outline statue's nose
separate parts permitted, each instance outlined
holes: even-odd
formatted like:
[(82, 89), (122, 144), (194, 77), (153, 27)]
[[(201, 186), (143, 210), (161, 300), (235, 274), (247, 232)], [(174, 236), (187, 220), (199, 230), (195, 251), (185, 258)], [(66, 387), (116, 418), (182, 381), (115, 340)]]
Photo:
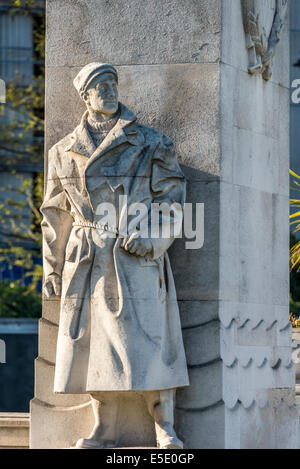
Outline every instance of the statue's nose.
[(115, 91), (111, 88), (108, 92), (107, 96), (111, 98), (115, 98)]
[(116, 92), (115, 88), (111, 85), (109, 88), (109, 91), (112, 96), (115, 96)]

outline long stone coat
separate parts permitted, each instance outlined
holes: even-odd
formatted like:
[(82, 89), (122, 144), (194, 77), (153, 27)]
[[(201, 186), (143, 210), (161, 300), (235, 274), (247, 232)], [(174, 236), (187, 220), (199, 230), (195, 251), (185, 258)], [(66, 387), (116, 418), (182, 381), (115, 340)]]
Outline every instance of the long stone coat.
[(41, 210), (43, 216), (42, 227), (44, 239), (44, 276), (55, 273), (62, 276), (61, 307), (56, 362), (54, 391), (61, 393), (82, 393), (96, 391), (156, 390), (185, 386), (189, 383), (175, 288), (169, 261), (166, 251), (173, 239), (153, 239), (153, 258), (149, 259), (132, 255), (122, 248), (123, 239), (106, 231), (86, 226), (88, 222), (98, 221), (96, 212), (99, 204), (103, 202), (117, 203), (118, 195), (127, 195), (129, 204), (142, 202), (148, 205), (153, 202), (184, 203), (185, 191), (185, 182), (176, 158), (171, 140), (157, 131), (137, 123), (135, 115), (120, 103), (121, 114), (117, 123), (97, 149), (95, 147), (87, 129), (85, 114), (76, 130), (56, 144), (49, 152), (48, 169), (45, 198)]

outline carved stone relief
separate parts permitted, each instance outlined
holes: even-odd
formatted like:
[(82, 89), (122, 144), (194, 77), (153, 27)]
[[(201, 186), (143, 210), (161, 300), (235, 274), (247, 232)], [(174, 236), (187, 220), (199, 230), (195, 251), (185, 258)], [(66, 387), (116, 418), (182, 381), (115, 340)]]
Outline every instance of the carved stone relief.
[(288, 0), (242, 0), (243, 16), (244, 27), (246, 36), (246, 46), (248, 50), (248, 59), (249, 61), (248, 70), (250, 74), (262, 74), (264, 80), (268, 81), (272, 75), (272, 64), (277, 44), (279, 43), (287, 8)]
[[(133, 221), (130, 207), (145, 206), (145, 217), (154, 202), (183, 205), (185, 196), (185, 180), (177, 161), (172, 141), (158, 131), (140, 124), (132, 111), (118, 101), (118, 73), (111, 64), (92, 63), (85, 66), (74, 79), (74, 84), (87, 109), (78, 127), (50, 149), (49, 156), (45, 198), (41, 208), (44, 246), (44, 293), (46, 297), (60, 297), (61, 303), (55, 374), (54, 392), (69, 394), (90, 394), (94, 415), (94, 427), (91, 434), (77, 441), (77, 448), (101, 448), (119, 445), (116, 434), (119, 400), (112, 395), (110, 405), (102, 401), (101, 392), (142, 392), (150, 414), (154, 420), (158, 448), (183, 448), (173, 428), (175, 389), (189, 384), (174, 282), (167, 252), (175, 237), (163, 237), (147, 236)], [(119, 215), (108, 223), (101, 217), (108, 209), (112, 215), (118, 211)], [(120, 209), (123, 199), (127, 206)]]

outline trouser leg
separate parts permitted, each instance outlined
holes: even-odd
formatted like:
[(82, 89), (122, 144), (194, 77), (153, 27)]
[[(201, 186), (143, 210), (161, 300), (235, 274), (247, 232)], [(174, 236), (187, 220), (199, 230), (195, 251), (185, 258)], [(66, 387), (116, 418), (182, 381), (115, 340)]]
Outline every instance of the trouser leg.
[(157, 443), (160, 448), (183, 448), (183, 443), (178, 438), (174, 429), (174, 418), (175, 396), (176, 391), (174, 388), (169, 390), (153, 391), (145, 392), (144, 397), (146, 401), (149, 413), (154, 418)]
[(116, 439), (117, 425), (119, 410), (119, 400), (117, 395), (109, 393), (103, 399), (103, 394), (96, 393), (92, 393), (91, 398), (94, 420), (94, 426), (90, 435), (86, 438), (78, 440), (77, 447), (111, 447), (116, 445)]

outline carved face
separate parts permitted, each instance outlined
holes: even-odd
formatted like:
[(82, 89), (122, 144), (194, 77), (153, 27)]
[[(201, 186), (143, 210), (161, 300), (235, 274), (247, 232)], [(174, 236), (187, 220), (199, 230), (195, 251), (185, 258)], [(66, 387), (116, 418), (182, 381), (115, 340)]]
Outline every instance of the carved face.
[(90, 84), (87, 90), (84, 94), (83, 98), (87, 106), (91, 108), (93, 111), (105, 114), (113, 114), (117, 111), (118, 107), (118, 94), (117, 81), (115, 76), (111, 73), (104, 73), (94, 79)]

